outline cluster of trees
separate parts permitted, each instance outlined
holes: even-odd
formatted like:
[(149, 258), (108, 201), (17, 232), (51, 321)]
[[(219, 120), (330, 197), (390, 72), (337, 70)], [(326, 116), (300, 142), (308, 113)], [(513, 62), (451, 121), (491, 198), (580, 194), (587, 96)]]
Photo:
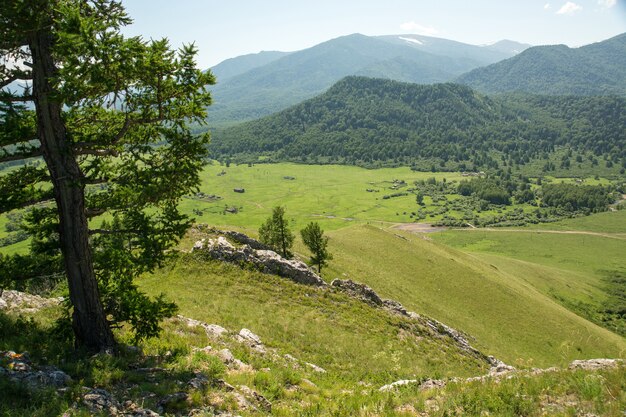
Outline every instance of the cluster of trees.
[(598, 186), (567, 184), (547, 184), (542, 187), (542, 204), (545, 206), (561, 208), (568, 211), (577, 211), (581, 210), (594, 212), (605, 211), (608, 205), (614, 202), (615, 199), (611, 191), (608, 187)]
[[(321, 163), (333, 162), (374, 166), (378, 163), (414, 165), (421, 168), (441, 171), (456, 170), (498, 169), (503, 166), (523, 165), (538, 159), (548, 159), (558, 147), (568, 146), (577, 151), (606, 156), (614, 164), (626, 164), (626, 151), (622, 145), (626, 139), (626, 98), (610, 97), (553, 97), (516, 95), (499, 97), (484, 97), (467, 87), (453, 84), (419, 85), (361, 77), (347, 77), (336, 84), (324, 94), (274, 115), (217, 132), (210, 148), (212, 157), (256, 160), (260, 155), (275, 160)], [(426, 166), (417, 161), (430, 161)]]
[[(437, 225), (456, 227), (464, 227), (470, 224), (477, 227), (492, 226), (522, 226), (528, 224), (552, 222), (562, 219), (606, 210), (621, 192), (621, 188), (614, 186), (609, 187), (567, 184), (542, 184), (541, 178), (536, 180), (536, 185), (531, 185), (530, 179), (522, 175), (514, 176), (507, 172), (499, 172), (490, 176), (474, 178), (457, 182), (436, 181), (435, 177), (418, 181), (406, 191), (414, 194), (418, 207), (415, 212), (410, 213), (410, 217), (416, 220), (428, 219)], [(426, 196), (432, 200), (430, 207), (425, 207), (423, 203)], [(531, 210), (525, 209), (520, 204), (526, 204), (536, 207)]]
[(468, 196), (473, 195), (492, 204), (507, 205), (511, 204), (511, 194), (501, 180), (494, 178), (477, 178), (470, 181), (461, 181), (457, 189), (458, 193), (464, 196)]
[[(269, 246), (282, 256), (288, 259), (293, 256), (291, 250), (295, 237), (289, 226), (288, 221), (285, 217), (285, 211), (283, 207), (278, 206), (273, 209), (272, 214), (259, 229), (259, 240), (263, 243)], [(300, 230), (300, 234), (304, 243), (311, 252), (310, 263), (318, 267), (318, 272), (321, 273), (322, 267), (327, 265), (327, 261), (332, 259), (332, 255), (328, 250), (328, 237), (324, 235), (323, 231), (317, 222), (311, 222), (304, 228)]]

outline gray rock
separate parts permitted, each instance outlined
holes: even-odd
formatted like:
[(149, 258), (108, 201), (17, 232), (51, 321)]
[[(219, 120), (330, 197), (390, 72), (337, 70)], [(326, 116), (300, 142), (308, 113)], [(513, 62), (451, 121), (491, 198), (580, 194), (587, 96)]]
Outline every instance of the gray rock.
[(112, 416), (118, 415), (121, 405), (110, 393), (102, 389), (90, 389), (87, 393), (83, 395), (82, 402), (92, 414), (102, 413), (106, 413)]
[(246, 342), (252, 345), (262, 345), (262, 341), (261, 340), (258, 336), (248, 329), (244, 328), (242, 329), (241, 329), (239, 333), (239, 337), (243, 339)]
[(404, 308), (402, 304), (397, 301), (393, 300), (392, 300), (387, 299), (383, 300), (383, 308), (391, 312), (399, 315), (406, 316), (410, 317), (408, 311)]
[(503, 362), (498, 360), (495, 361), (497, 361), (496, 365), (491, 367), (489, 372), (488, 375), (491, 376), (500, 376), (511, 373), (517, 371), (515, 370), (517, 369), (512, 366), (507, 365)]
[(613, 359), (590, 359), (588, 360), (575, 360), (569, 365), (569, 369), (576, 370), (574, 369), (591, 370), (598, 370), (615, 368), (624, 361)]
[(266, 412), (271, 412), (272, 405), (270, 401), (260, 394), (246, 386), (243, 385), (239, 387), (240, 392), (248, 399), (252, 400), (253, 402), (257, 404), (260, 409)]
[(219, 379), (214, 381), (214, 386), (225, 391), (230, 392), (235, 391), (235, 387), (225, 381), (221, 379)]
[(386, 392), (391, 391), (398, 388), (399, 387), (419, 383), (419, 380), (400, 380), (390, 384), (382, 386), (379, 390), (381, 392)]
[(64, 372), (57, 369), (57, 370), (31, 372), (26, 373), (19, 379), (28, 386), (35, 388), (52, 386), (56, 388), (60, 388), (68, 386), (71, 382), (71, 378), (66, 374)]
[(427, 380), (421, 383), (419, 388), (421, 389), (419, 390), (424, 390), (440, 388), (444, 387), (446, 384), (446, 382), (442, 380), (438, 380), (428, 379)]
[(239, 248), (234, 247), (226, 238), (220, 236), (216, 239), (211, 239), (198, 241), (194, 246), (193, 252), (199, 252), (208, 254), (211, 258), (240, 265), (245, 264), (252, 265), (262, 272), (278, 275), (282, 277), (290, 279), (297, 283), (316, 286), (326, 286), (326, 283), (303, 262), (296, 260), (287, 260), (271, 250), (255, 249), (251, 246), (247, 244)]
[(310, 363), (305, 363), (305, 365), (309, 367), (314, 371), (320, 373), (326, 373), (326, 370), (314, 364)]
[(249, 330), (244, 328), (239, 333), (237, 336), (237, 340), (242, 343), (246, 344), (258, 352), (263, 354), (267, 353), (265, 347), (258, 336)]
[(190, 318), (181, 315), (177, 315), (176, 318), (181, 321), (185, 323), (189, 327), (202, 327), (205, 331), (208, 337), (214, 339), (218, 338), (228, 333), (228, 330), (225, 328), (216, 324), (208, 324), (204, 322)]
[(145, 409), (141, 407), (129, 400), (123, 403), (124, 411), (120, 415), (124, 416), (133, 417), (160, 417), (159, 414), (149, 409)]
[(377, 307), (383, 306), (383, 301), (373, 289), (366, 285), (355, 282), (351, 280), (344, 280), (336, 279), (331, 282), (331, 286), (338, 289), (343, 292), (347, 293), (353, 297), (358, 298), (367, 303)]
[(229, 349), (221, 349), (217, 354), (218, 357), (227, 365), (234, 363), (235, 359), (234, 355), (232, 353)]
[(208, 337), (213, 338), (218, 338), (227, 333), (228, 333), (228, 330), (223, 327), (216, 324), (209, 324), (205, 326), (203, 326), (205, 330)]
[(4, 290), (0, 295), (0, 309), (8, 309), (20, 312), (35, 312), (45, 308), (58, 305), (64, 298), (46, 298), (18, 291), (10, 290)]
[(158, 402), (158, 406), (164, 410), (167, 410), (174, 407), (178, 407), (185, 403), (189, 400), (189, 394), (185, 392), (175, 392), (177, 393), (170, 394), (164, 397)]
[(220, 231), (220, 233), (225, 235), (236, 242), (241, 244), (250, 246), (252, 249), (259, 250), (270, 250), (270, 247), (242, 233), (234, 231)]
[(207, 377), (203, 374), (199, 372), (194, 374), (194, 378), (188, 381), (187, 385), (192, 388), (197, 390), (201, 390), (205, 388), (209, 385), (209, 381)]

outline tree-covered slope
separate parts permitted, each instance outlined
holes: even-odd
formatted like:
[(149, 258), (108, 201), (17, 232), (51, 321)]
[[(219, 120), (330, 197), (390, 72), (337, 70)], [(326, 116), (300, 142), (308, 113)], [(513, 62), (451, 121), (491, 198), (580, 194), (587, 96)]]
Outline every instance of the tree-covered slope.
[(461, 169), (481, 167), (498, 167), (500, 163), (523, 164), (554, 150), (556, 146), (569, 146), (575, 149), (609, 155), (616, 162), (623, 160), (626, 140), (626, 99), (612, 97), (559, 97), (525, 96), (491, 98), (480, 94), (467, 87), (453, 84), (419, 85), (361, 77), (347, 77), (336, 84), (324, 94), (274, 115), (217, 132), (211, 145), (213, 156), (220, 158), (238, 156), (256, 157), (262, 155), (273, 159), (315, 162), (336, 162), (366, 164), (376, 162), (412, 163), (418, 160), (429, 160), (444, 168)]
[(564, 45), (532, 47), (509, 59), (481, 68), (475, 69), (456, 80), (486, 93), (523, 92), (541, 94), (570, 95), (626, 95), (626, 33), (607, 40), (577, 48), (570, 48)]
[[(447, 40), (412, 35), (402, 36), (370, 37), (358, 34), (353, 34), (328, 41), (304, 50), (270, 61), (265, 65), (257, 65), (264, 56), (241, 57), (231, 62), (226, 62), (214, 68), (219, 82), (213, 91), (214, 103), (209, 112), (209, 119), (212, 124), (222, 124), (261, 117), (283, 109), (319, 94), (343, 77), (350, 75), (364, 75), (420, 83), (445, 82), (481, 65), (486, 65), (512, 56), (514, 52), (501, 51)], [(238, 70), (250, 62), (256, 65), (231, 77), (233, 64), (237, 64)], [(225, 72), (227, 76), (221, 76), (220, 72)]]

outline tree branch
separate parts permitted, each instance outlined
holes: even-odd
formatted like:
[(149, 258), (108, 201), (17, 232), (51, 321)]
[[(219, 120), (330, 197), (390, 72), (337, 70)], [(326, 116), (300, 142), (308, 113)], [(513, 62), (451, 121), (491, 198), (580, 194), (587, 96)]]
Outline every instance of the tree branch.
[(91, 218), (99, 216), (105, 213), (106, 213), (107, 210), (102, 208), (87, 208), (85, 211), (86, 216), (89, 218)]
[(6, 79), (2, 81), (0, 81), (0, 89), (1, 89), (7, 86), (13, 82), (19, 80), (32, 80), (32, 76), (29, 74), (25, 72), (19, 71), (20, 72), (15, 72), (10, 76)]
[(21, 39), (14, 39), (13, 41), (9, 40), (6, 40), (0, 41), (0, 50), (10, 50), (22, 47), (28, 45), (28, 40), (25, 38)]
[(34, 101), (34, 96), (32, 95), (19, 96), (5, 95), (0, 95), (0, 101), (2, 101), (8, 103), (21, 102), (25, 102)]
[(143, 231), (139, 230), (127, 229), (114, 230), (102, 229), (90, 229), (89, 232), (90, 235), (96, 235), (94, 234), (105, 235), (109, 235), (130, 234), (139, 234)]
[(116, 157), (119, 156), (119, 152), (115, 150), (109, 149), (98, 149), (80, 148), (82, 149), (77, 149), (75, 152), (76, 155), (90, 155), (102, 157), (103, 156), (112, 156)]
[(50, 196), (48, 197), (44, 197), (36, 199), (32, 199), (18, 203), (19, 204), (12, 205), (7, 209), (0, 209), (0, 213), (9, 211), (13, 210), (17, 210), (32, 206), (38, 204), (49, 203), (54, 201), (54, 197)]

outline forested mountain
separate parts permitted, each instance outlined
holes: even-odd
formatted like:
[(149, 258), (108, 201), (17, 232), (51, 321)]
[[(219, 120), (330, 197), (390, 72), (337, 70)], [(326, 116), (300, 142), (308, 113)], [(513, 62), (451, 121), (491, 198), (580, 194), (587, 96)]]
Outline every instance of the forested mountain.
[(552, 152), (558, 146), (568, 146), (575, 150), (608, 155), (613, 164), (626, 159), (626, 99), (613, 97), (564, 97), (526, 96), (486, 97), (465, 86), (453, 84), (419, 85), (380, 79), (351, 76), (338, 82), (324, 94), (274, 115), (216, 132), (211, 147), (213, 156), (220, 158), (245, 157), (252, 161), (262, 155), (270, 159), (310, 162), (334, 162), (372, 165), (376, 162), (412, 164), (418, 160), (427, 160), (437, 164), (437, 169), (473, 169), (495, 167), (503, 163), (521, 165)]
[[(310, 48), (275, 59), (276, 54), (237, 58), (214, 67), (214, 71), (218, 78), (218, 84), (213, 90), (214, 103), (209, 111), (209, 120), (213, 126), (261, 117), (283, 109), (319, 94), (346, 75), (363, 75), (419, 83), (431, 83), (448, 81), (476, 67), (486, 65), (514, 55), (514, 51), (492, 45), (480, 47), (442, 39), (413, 35), (370, 37), (358, 34), (353, 34), (328, 41)], [(269, 59), (266, 65), (257, 65), (264, 59)], [(250, 66), (249, 71), (241, 72), (246, 65)], [(521, 50), (524, 45), (517, 44)]]
[(532, 47), (509, 59), (481, 68), (476, 69), (459, 77), (457, 81), (487, 93), (520, 92), (560, 95), (626, 95), (626, 33), (604, 41), (577, 48), (570, 48), (564, 45)]
[(254, 54), (248, 54), (228, 59), (211, 68), (211, 70), (217, 78), (219, 82), (224, 82), (233, 77), (254, 69), (268, 64), (289, 54), (288, 52), (272, 51), (264, 51)]

